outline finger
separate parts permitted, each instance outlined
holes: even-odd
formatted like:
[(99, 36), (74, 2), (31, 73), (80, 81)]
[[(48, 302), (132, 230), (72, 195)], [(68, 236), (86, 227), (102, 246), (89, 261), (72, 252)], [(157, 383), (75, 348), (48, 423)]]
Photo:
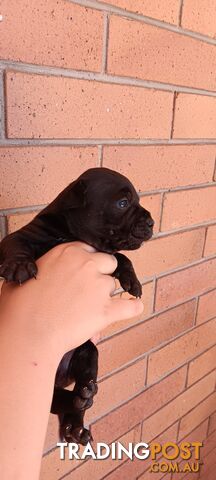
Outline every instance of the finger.
[(95, 262), (100, 273), (107, 274), (111, 274), (116, 270), (118, 263), (116, 259), (113, 255), (99, 252), (96, 252), (93, 258)]
[(111, 323), (121, 320), (125, 320), (139, 315), (143, 312), (144, 306), (141, 300), (139, 299), (130, 299), (116, 298), (112, 298), (110, 301), (110, 306), (108, 310), (107, 317), (108, 324)]

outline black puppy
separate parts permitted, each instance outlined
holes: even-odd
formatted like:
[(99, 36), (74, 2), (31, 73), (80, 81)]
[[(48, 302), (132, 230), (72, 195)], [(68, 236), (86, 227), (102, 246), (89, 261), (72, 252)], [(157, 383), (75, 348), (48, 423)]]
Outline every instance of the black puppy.
[[(37, 275), (37, 268), (35, 260), (57, 245), (63, 243), (79, 240), (94, 246), (97, 250), (115, 255), (119, 264), (113, 275), (118, 279), (123, 289), (136, 297), (140, 297), (142, 293), (141, 285), (135, 274), (131, 261), (124, 255), (116, 252), (120, 250), (133, 250), (139, 248), (143, 242), (151, 238), (153, 231), (154, 222), (149, 212), (139, 205), (139, 198), (133, 186), (127, 178), (114, 171), (104, 168), (92, 168), (83, 173), (77, 180), (73, 182), (47, 207), (43, 210), (28, 224), (19, 230), (5, 237), (0, 244), (0, 275), (9, 282), (13, 281), (21, 284), (25, 281)], [(59, 415), (61, 436), (68, 442), (76, 442), (85, 445), (91, 438), (90, 431), (84, 428), (83, 421), (85, 410), (91, 406), (97, 389), (98, 351), (94, 344), (89, 340), (76, 349), (65, 354), (57, 370), (51, 412)], [(75, 380), (75, 386), (73, 392), (63, 389)]]

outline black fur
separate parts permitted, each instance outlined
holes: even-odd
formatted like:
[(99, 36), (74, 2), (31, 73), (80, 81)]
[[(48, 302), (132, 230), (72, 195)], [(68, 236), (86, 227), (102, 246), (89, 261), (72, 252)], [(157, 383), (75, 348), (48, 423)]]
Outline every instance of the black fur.
[[(13, 281), (21, 284), (30, 278), (37, 275), (37, 266), (35, 261), (49, 250), (59, 244), (79, 240), (94, 246), (97, 250), (115, 255), (118, 261), (118, 266), (113, 275), (118, 279), (123, 289), (136, 297), (141, 297), (142, 293), (141, 284), (137, 278), (131, 262), (127, 257), (117, 251), (137, 249), (152, 236), (154, 222), (149, 212), (139, 205), (139, 198), (133, 186), (127, 178), (114, 171), (104, 168), (92, 168), (83, 173), (78, 179), (73, 182), (47, 207), (43, 210), (28, 224), (19, 230), (5, 237), (0, 244), (0, 275), (8, 281)], [(65, 354), (57, 370), (51, 412), (59, 415), (61, 436), (68, 442), (76, 442), (85, 445), (91, 438), (90, 431), (84, 428), (83, 421), (85, 410), (93, 404), (93, 397), (97, 392), (98, 353), (95, 345), (89, 340), (76, 349)], [(75, 380), (75, 386), (73, 392), (63, 389)]]

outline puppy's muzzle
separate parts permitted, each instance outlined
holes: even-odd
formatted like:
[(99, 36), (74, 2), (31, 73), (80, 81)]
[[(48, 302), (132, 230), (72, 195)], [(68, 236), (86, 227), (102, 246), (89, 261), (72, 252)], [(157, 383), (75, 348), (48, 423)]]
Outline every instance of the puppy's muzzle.
[(151, 238), (153, 234), (153, 231), (154, 221), (151, 216), (149, 212), (144, 209), (142, 209), (142, 211), (137, 220), (132, 230), (132, 232), (133, 236), (137, 238), (145, 241)]

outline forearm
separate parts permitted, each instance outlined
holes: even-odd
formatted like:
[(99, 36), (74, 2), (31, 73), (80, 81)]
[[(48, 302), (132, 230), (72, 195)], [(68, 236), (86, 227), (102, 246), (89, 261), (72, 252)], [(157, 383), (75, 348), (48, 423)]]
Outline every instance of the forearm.
[(52, 397), (55, 374), (59, 359), (55, 352), (52, 352), (47, 344), (47, 348), (31, 335), (31, 339), (28, 331), (32, 318), (22, 318), (18, 314), (15, 319), (8, 317), (8, 313), (1, 315), (0, 351), (1, 355), (1, 373), (0, 396), (1, 400), (0, 419), (1, 430), (0, 441), (2, 480), (11, 480), (15, 478), (21, 480), (38, 479), (42, 452)]
[(112, 322), (136, 316), (142, 312), (143, 306), (141, 300), (115, 299), (111, 296), (115, 288), (114, 279), (110, 276), (117, 267), (116, 259), (110, 255), (97, 253), (85, 244), (74, 243), (56, 247), (37, 261), (38, 273), (37, 280), (32, 279), (19, 286), (12, 284), (3, 285), (0, 301), (0, 363), (2, 371), (0, 385), (0, 416), (1, 440), (0, 448), (1, 458), (1, 480), (38, 480), (39, 466), (51, 403), (56, 369), (64, 353), (83, 343)]

